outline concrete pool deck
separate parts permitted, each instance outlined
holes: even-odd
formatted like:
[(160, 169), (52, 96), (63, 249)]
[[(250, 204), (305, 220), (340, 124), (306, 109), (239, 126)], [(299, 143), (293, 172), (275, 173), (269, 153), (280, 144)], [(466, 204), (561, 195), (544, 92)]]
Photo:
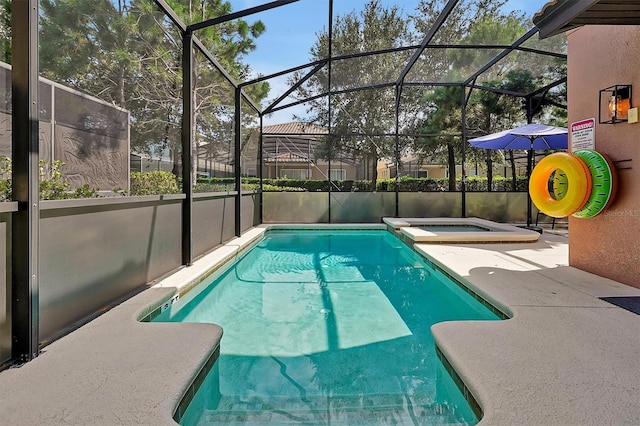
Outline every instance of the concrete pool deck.
[[(536, 243), (489, 244), (418, 244), (417, 249), (429, 255), (443, 268), (457, 275), (477, 292), (512, 314), (513, 318), (498, 322), (450, 322), (433, 325), (434, 336), (440, 348), (483, 408), (484, 416), (480, 425), (640, 424), (640, 316), (600, 300), (604, 296), (640, 296), (640, 290), (566, 266), (569, 246), (566, 236), (543, 233)], [(173, 411), (196, 373), (216, 348), (221, 331), (217, 326), (205, 324), (141, 323), (137, 321), (175, 293), (176, 287), (209, 270), (214, 259), (235, 257), (240, 246), (258, 237), (263, 228), (254, 230), (173, 275), (159, 285), (142, 292), (75, 331), (45, 347), (39, 357), (25, 365), (0, 372), (0, 425), (46, 425), (69, 424), (114, 425), (173, 424)]]

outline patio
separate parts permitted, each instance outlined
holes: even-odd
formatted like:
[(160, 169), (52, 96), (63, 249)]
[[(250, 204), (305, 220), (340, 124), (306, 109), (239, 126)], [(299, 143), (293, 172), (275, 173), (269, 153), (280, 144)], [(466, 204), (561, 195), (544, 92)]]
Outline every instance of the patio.
[[(66, 108), (33, 107), (55, 91), (39, 94), (38, 19), (38, 0), (12, 0), (14, 15), (7, 30), (12, 37), (11, 77), (2, 79), (6, 103), (2, 113), (12, 161), (13, 193), (0, 207), (0, 319), (0, 423), (9, 425), (112, 424), (175, 424), (173, 417), (199, 370), (215, 361), (223, 330), (212, 324), (149, 324), (139, 320), (276, 224), (296, 222), (293, 226), (383, 227), (381, 217), (473, 217), (520, 225), (536, 215), (526, 211), (526, 191), (519, 188), (512, 154), (513, 173), (502, 155), (505, 180), (510, 172), (514, 188), (483, 192), (473, 183), (479, 169), (490, 176), (496, 164), (490, 154), (471, 151), (468, 139), (507, 126), (504, 121), (484, 131), (476, 114), (484, 97), (512, 98), (512, 112), (522, 124), (567, 108), (567, 43), (563, 32), (582, 3), (551, 2), (545, 15), (514, 36), (503, 39), (446, 36), (447, 24), (463, 21), (465, 0), (441, 0), (439, 9), (411, 45), (332, 50), (331, 44), (308, 64), (295, 64), (266, 75), (232, 77), (207, 48), (204, 28), (295, 4), (299, 0), (279, 0), (247, 11), (200, 22), (185, 21), (163, 0), (139, 2), (150, 31), (131, 38), (159, 48), (169, 59), (143, 76), (160, 75), (171, 67), (171, 84), (158, 87), (157, 109), (149, 121), (144, 108), (117, 122), (128, 135), (148, 135), (173, 147), (171, 162), (181, 182), (195, 182), (197, 174), (216, 172), (229, 179), (214, 192), (197, 193), (194, 185), (184, 185), (179, 193), (93, 199), (40, 201), (38, 158), (54, 159), (49, 141), (75, 143), (82, 152), (84, 139), (56, 135), (57, 115)], [(512, 316), (504, 322), (446, 322), (432, 327), (438, 347), (483, 410), (482, 425), (521, 424), (640, 424), (640, 316), (602, 300), (606, 297), (640, 297), (640, 254), (637, 250), (640, 178), (631, 161), (637, 152), (637, 130), (624, 124), (598, 127), (598, 149), (611, 154), (620, 172), (620, 196), (611, 210), (593, 220), (568, 219), (572, 229), (546, 229), (535, 243), (416, 244), (415, 249)], [(631, 45), (639, 30), (589, 26), (572, 33), (572, 103), (568, 116), (553, 117), (571, 123), (603, 113), (593, 98), (600, 88), (619, 83), (636, 83), (640, 52), (609, 48), (613, 41)], [(319, 107), (309, 119), (324, 130), (306, 134), (323, 140), (325, 152), (302, 158), (275, 143), (278, 160), (304, 159), (294, 168), (274, 168), (273, 175), (312, 176), (314, 160), (323, 157), (321, 190), (268, 192), (264, 188), (266, 119), (271, 114), (300, 107)], [(449, 154), (447, 190), (425, 191), (401, 183), (404, 153), (440, 143), (436, 154)], [(498, 78), (515, 63), (538, 68), (530, 86), (511, 87)], [(139, 101), (139, 93), (123, 90), (123, 102), (102, 86), (82, 96), (105, 95), (101, 102), (126, 112)], [(335, 183), (352, 172), (345, 166), (352, 157), (360, 161), (353, 171), (374, 183), (365, 190), (343, 190)], [(364, 126), (361, 119), (371, 108), (348, 110), (346, 99), (378, 98), (386, 106)], [(395, 174), (381, 191), (375, 180), (382, 158)], [(87, 115), (70, 120), (92, 132), (108, 121)], [(265, 81), (280, 89), (273, 99), (252, 97)], [(449, 101), (438, 128), (432, 129), (425, 117), (438, 116), (440, 101)], [(611, 1), (588, 0), (588, 7), (615, 12)], [(303, 136), (297, 131), (271, 134), (283, 140)], [(123, 127), (145, 122), (154, 125), (131, 132)], [(386, 74), (369, 72), (390, 63), (395, 67)], [(561, 34), (553, 40), (538, 40), (538, 33)], [(327, 17), (331, 29), (333, 1), (328, 0)], [(625, 4), (640, 10), (640, 2), (627, 0)], [(255, 179), (259, 183), (248, 186), (244, 179)], [(496, 113), (487, 109), (488, 124)], [(117, 41), (110, 54), (121, 51)]]
[[(637, 397), (640, 380), (639, 338), (640, 316), (600, 300), (604, 296), (640, 296), (639, 290), (567, 266), (567, 237), (544, 233), (536, 243), (510, 244), (418, 245), (417, 249), (433, 258), (439, 265), (459, 276), (480, 294), (513, 314), (511, 319), (498, 322), (439, 323), (433, 329), (438, 345), (483, 409), (482, 425), (515, 424), (635, 424), (640, 422), (640, 401)], [(269, 226), (261, 226), (240, 239), (236, 239), (185, 269), (112, 309), (79, 329), (49, 345), (39, 357), (27, 364), (4, 371), (0, 376), (0, 409), (3, 425), (30, 425), (85, 424), (103, 425), (126, 424), (173, 424), (173, 412), (194, 375), (216, 349), (221, 335), (218, 326), (205, 324), (140, 323), (136, 320), (176, 293), (176, 287), (187, 284), (218, 260), (232, 256), (239, 246), (259, 236)]]

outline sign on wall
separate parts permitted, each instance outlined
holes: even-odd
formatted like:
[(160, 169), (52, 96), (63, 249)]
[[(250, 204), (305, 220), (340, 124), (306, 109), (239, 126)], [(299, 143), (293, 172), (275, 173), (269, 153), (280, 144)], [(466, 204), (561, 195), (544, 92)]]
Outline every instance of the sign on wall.
[(595, 149), (595, 118), (591, 118), (572, 123), (570, 127), (571, 141), (571, 151), (575, 151), (581, 149)]

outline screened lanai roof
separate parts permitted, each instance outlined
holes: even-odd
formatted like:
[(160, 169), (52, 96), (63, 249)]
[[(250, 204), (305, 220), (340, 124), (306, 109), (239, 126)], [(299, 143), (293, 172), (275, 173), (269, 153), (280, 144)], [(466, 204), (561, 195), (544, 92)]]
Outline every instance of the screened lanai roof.
[[(462, 0), (436, 1), (437, 12), (423, 21), (416, 20), (411, 34), (403, 45), (397, 45), (395, 40), (378, 40), (374, 43), (368, 43), (364, 40), (346, 45), (335, 41), (323, 51), (316, 51), (318, 58), (307, 64), (283, 63), (282, 69), (260, 77), (243, 81), (242, 86), (261, 81), (268, 81), (274, 90), (269, 103), (264, 107), (263, 112), (275, 112), (306, 104), (307, 100), (330, 94), (335, 96), (365, 89), (379, 91), (389, 88), (403, 87), (407, 92), (410, 87), (461, 85), (471, 88), (502, 92), (515, 96), (542, 95), (552, 88), (563, 83), (562, 77), (552, 81), (539, 80), (539, 86), (529, 92), (509, 92), (495, 86), (497, 77), (505, 74), (515, 62), (535, 72), (565, 59), (565, 45), (563, 36), (542, 42), (531, 19), (525, 18), (529, 25), (520, 33), (490, 29), (458, 38), (450, 31), (450, 27), (461, 28), (460, 23), (468, 14), (470, 2)], [(308, 22), (308, 28), (318, 27), (313, 22), (324, 22), (322, 29), (328, 35), (337, 21), (357, 9), (351, 0), (297, 0), (255, 15), (257, 19), (269, 18), (268, 14), (291, 13), (301, 21)], [(381, 5), (397, 6), (399, 14), (405, 17), (417, 16), (422, 3), (418, 0), (406, 0), (401, 2), (382, 2)], [(305, 86), (306, 82), (328, 67), (330, 57), (332, 77), (321, 90), (312, 90)], [(510, 0), (499, 12), (515, 16), (527, 15), (527, 11), (518, 11), (524, 2)], [(529, 10), (540, 10), (546, 1), (530, 0), (525, 4)], [(317, 7), (321, 4), (325, 5), (324, 13), (303, 13), (312, 3)], [(466, 57), (455, 69), (443, 57)], [(312, 51), (314, 37), (303, 37), (292, 29), (293, 38), (301, 37), (312, 42), (304, 51)], [(444, 62), (442, 67), (433, 67), (435, 60)], [(396, 64), (393, 68), (378, 65), (389, 62)], [(291, 52), (291, 48), (280, 46), (283, 51)], [(375, 71), (383, 68), (388, 71), (380, 73)], [(307, 94), (307, 98), (301, 96), (301, 92)]]
[[(316, 100), (332, 96), (336, 108), (343, 107), (341, 95), (369, 89), (378, 98), (394, 94), (399, 107), (398, 115), (417, 114), (411, 110), (410, 99), (426, 87), (443, 86), (463, 86), (470, 90), (486, 90), (536, 100), (563, 85), (567, 80), (561, 71), (552, 76), (546, 72), (566, 60), (564, 35), (541, 40), (532, 20), (533, 15), (544, 7), (548, 0), (509, 0), (497, 10), (502, 18), (492, 24), (457, 32), (451, 29), (463, 29), (474, 10), (471, 0), (435, 0), (428, 14), (424, 14), (426, 2), (421, 0), (379, 1), (380, 6), (392, 9), (394, 13), (408, 21), (407, 33), (402, 37), (375, 38), (366, 36), (359, 40), (347, 40), (335, 31), (350, 15), (363, 17), (364, 1), (342, 0), (288, 0), (251, 2), (232, 0), (233, 13), (201, 23), (185, 23), (187, 30), (191, 29), (196, 38), (200, 29), (208, 24), (240, 19), (250, 22), (260, 20), (266, 24), (267, 32), (257, 39), (255, 51), (243, 58), (251, 70), (236, 84), (242, 88), (245, 96), (267, 120), (265, 125), (293, 121), (292, 114), (303, 121)], [(526, 91), (508, 90), (498, 86), (498, 80), (516, 65), (539, 76), (535, 87)], [(249, 87), (260, 82), (268, 82), (271, 88), (268, 98), (260, 102), (251, 99)], [(510, 17), (524, 24), (517, 29)], [(332, 43), (318, 42), (329, 37)], [(254, 7), (245, 9), (248, 3)], [(391, 111), (395, 105), (387, 105)]]

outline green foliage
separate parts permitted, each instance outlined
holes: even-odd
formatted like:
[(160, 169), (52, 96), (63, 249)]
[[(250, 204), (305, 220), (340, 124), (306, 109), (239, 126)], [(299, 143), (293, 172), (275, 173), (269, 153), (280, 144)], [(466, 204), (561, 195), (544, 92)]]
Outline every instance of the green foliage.
[(11, 0), (0, 0), (0, 60), (11, 64)]
[[(153, 2), (146, 0), (40, 0), (40, 69), (43, 76), (127, 109), (131, 114), (131, 147), (134, 152), (152, 154), (171, 149), (174, 154), (173, 162), (178, 162), (182, 104), (182, 55), (180, 31)], [(234, 89), (217, 70), (197, 53), (194, 62), (197, 75), (194, 84), (194, 122), (198, 123), (196, 142), (208, 141), (210, 152), (224, 150), (233, 121)], [(267, 30), (261, 21), (249, 22), (237, 19), (197, 31), (197, 37), (216, 59), (235, 80), (241, 81), (251, 74), (251, 68), (242, 62), (245, 55), (255, 49), (255, 39)], [(188, 24), (222, 16), (232, 12), (230, 2), (223, 0), (166, 0), (178, 17)], [(266, 81), (244, 88), (244, 93), (258, 103), (268, 95), (269, 85)], [(244, 115), (242, 123), (250, 123), (251, 119)], [(0, 34), (3, 22), (0, 18)]]
[(194, 188), (194, 192), (198, 193), (215, 192), (224, 192), (231, 191), (235, 190), (235, 178), (198, 178), (196, 184)]
[(180, 192), (175, 175), (169, 172), (163, 171), (153, 171), (149, 172), (131, 172), (131, 183), (130, 194), (133, 196), (166, 194), (175, 194)]
[[(326, 98), (312, 99), (308, 104), (308, 120), (326, 128), (330, 123), (333, 132), (337, 134), (375, 134), (388, 133), (395, 125), (395, 90), (387, 89), (361, 91), (331, 96), (331, 115)], [(410, 23), (403, 17), (401, 7), (396, 5), (385, 6), (378, 0), (372, 0), (365, 3), (362, 12), (352, 12), (337, 16), (332, 31), (332, 55), (337, 56), (377, 50), (410, 44)], [(379, 159), (393, 156), (395, 139), (391, 137), (367, 136), (355, 136), (329, 140), (321, 139), (315, 151), (315, 156), (326, 160), (343, 158), (356, 161), (367, 162), (371, 165), (371, 185), (375, 185), (377, 178), (376, 166)], [(335, 61), (332, 65), (332, 75), (339, 76), (340, 86), (349, 87), (374, 85), (395, 77), (406, 64), (406, 58), (402, 55), (367, 55), (356, 60)], [(323, 68), (297, 90), (297, 98), (306, 98), (326, 91), (329, 77), (327, 68)], [(329, 52), (328, 33), (324, 31), (319, 34), (309, 53), (314, 60), (326, 58)], [(290, 84), (306, 79), (304, 70), (290, 78)], [(331, 123), (327, 122), (330, 115)]]
[(266, 192), (305, 192), (305, 188), (295, 187), (278, 186), (267, 184), (263, 184), (263, 191)]
[(40, 200), (47, 200), (75, 199), (88, 198), (95, 198), (99, 197), (97, 189), (85, 184), (78, 188), (72, 189), (70, 184), (63, 179), (63, 174), (61, 170), (65, 163), (59, 160), (55, 160), (49, 163), (43, 160), (40, 160), (39, 168), (40, 180), (39, 188), (40, 192)]
[(40, 198), (46, 200), (65, 199), (70, 186), (70, 185), (62, 180), (62, 173), (60, 169), (64, 163), (56, 160), (51, 163), (48, 163), (43, 160), (40, 160), (39, 168), (40, 182)]
[[(98, 189), (85, 184), (79, 188), (71, 189), (71, 185), (67, 182), (65, 182), (61, 170), (65, 163), (58, 160), (49, 163), (40, 159), (39, 166), (39, 182), (40, 200), (47, 200), (75, 199), (88, 198), (99, 198)], [(0, 157), (0, 201), (10, 201), (12, 198), (12, 163), (10, 158), (6, 157)]]
[(0, 201), (10, 201), (12, 197), (12, 163), (10, 158), (6, 157), (0, 157)]
[[(325, 182), (322, 186), (326, 187), (326, 181), (300, 181), (288, 179), (265, 179), (263, 182), (263, 191), (268, 192), (292, 192), (307, 191), (309, 187), (313, 187), (316, 185), (305, 185), (304, 182)], [(226, 192), (235, 190), (235, 178), (198, 178), (194, 191), (199, 193), (208, 192)], [(259, 178), (241, 178), (241, 186), (243, 191), (255, 191), (259, 190)]]
[[(325, 192), (329, 190), (329, 182), (325, 180), (264, 179), (263, 180), (263, 192), (297, 192), (301, 191), (314, 192)], [(449, 178), (414, 178), (407, 176), (400, 177), (399, 190), (403, 192), (443, 192), (449, 190)], [(367, 180), (346, 180), (331, 182), (333, 192), (365, 192), (371, 190), (371, 182)], [(199, 179), (199, 184), (221, 191), (234, 190), (234, 178), (212, 178), (210, 179)], [(488, 182), (486, 177), (469, 177), (467, 181), (467, 191), (474, 192), (480, 192), (487, 191)], [(512, 179), (498, 176), (493, 179), (492, 186), (492, 191), (511, 191), (511, 185)], [(377, 180), (376, 191), (395, 191), (396, 185), (396, 178)], [(242, 178), (243, 191), (259, 189), (259, 178)], [(526, 177), (517, 177), (517, 191), (527, 191)], [(455, 191), (461, 191), (462, 187), (461, 179), (456, 179)]]

